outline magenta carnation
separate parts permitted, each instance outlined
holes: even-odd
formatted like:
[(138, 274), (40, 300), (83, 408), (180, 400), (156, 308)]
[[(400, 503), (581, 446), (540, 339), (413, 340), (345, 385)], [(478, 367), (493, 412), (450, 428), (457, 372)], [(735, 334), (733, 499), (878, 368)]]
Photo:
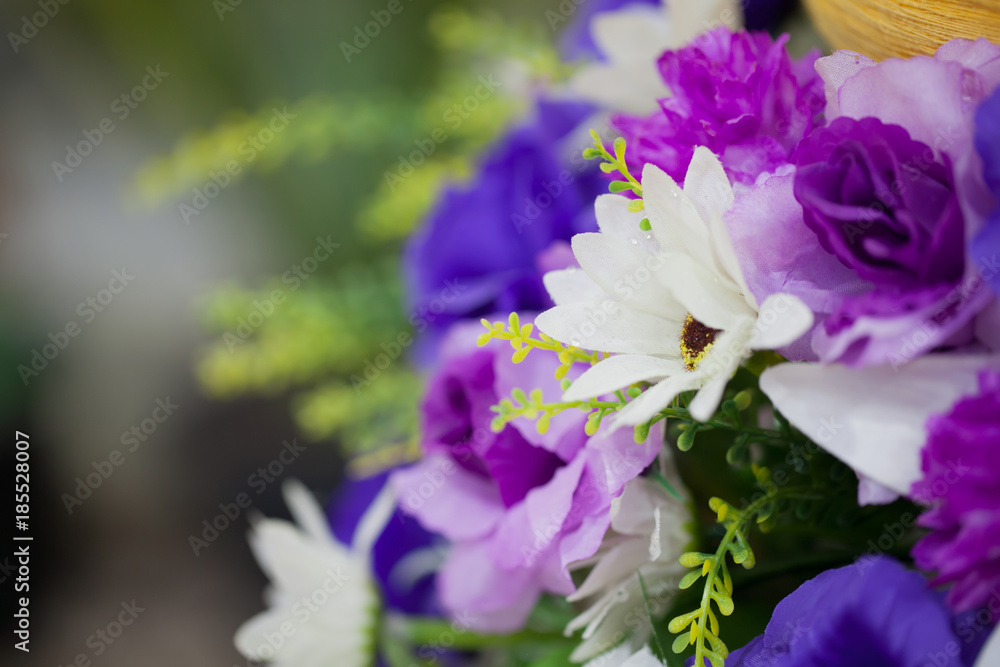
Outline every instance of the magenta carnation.
[(682, 49), (664, 52), (659, 61), (661, 75), (673, 96), (660, 100), (661, 110), (646, 118), (618, 115), (612, 122), (628, 141), (627, 160), (637, 173), (645, 163), (656, 164), (681, 184), (696, 146), (705, 146), (718, 156), (732, 181), (751, 185), (759, 174), (771, 171), (786, 163), (793, 148), (817, 124), (815, 119), (825, 103), (822, 81), (813, 68), (819, 54), (813, 51), (798, 62), (790, 58), (785, 47), (787, 34), (774, 41), (767, 33), (732, 32), (725, 28), (717, 28), (698, 37)]
[(974, 608), (986, 602), (993, 591), (1000, 590), (1000, 372), (984, 371), (979, 376), (980, 395), (966, 397), (958, 401), (949, 413), (932, 417), (927, 424), (928, 440), (923, 452), (923, 479), (915, 484), (912, 491), (914, 498), (933, 505), (919, 520), (919, 524), (933, 531), (916, 545), (913, 554), (920, 568), (937, 572), (936, 584), (954, 584), (948, 595), (948, 603), (958, 611)]

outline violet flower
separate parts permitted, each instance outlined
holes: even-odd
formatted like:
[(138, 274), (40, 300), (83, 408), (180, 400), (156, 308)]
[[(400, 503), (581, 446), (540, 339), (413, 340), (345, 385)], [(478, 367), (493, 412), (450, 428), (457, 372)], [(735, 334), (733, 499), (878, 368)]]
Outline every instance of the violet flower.
[(538, 434), (534, 423), (519, 418), (496, 434), (490, 429), (491, 407), (515, 388), (541, 388), (546, 399), (560, 396), (561, 388), (553, 376), (559, 360), (537, 351), (516, 367), (509, 357), (509, 348), (494, 346), (477, 349), (474, 342), (482, 328), (465, 323), (449, 334), (442, 348), (447, 352), (432, 380), (423, 405), (423, 459), (412, 467), (395, 473), (391, 479), (402, 509), (416, 517), (424, 527), (452, 541), (451, 551), (437, 577), (438, 589), (444, 608), (480, 632), (511, 632), (521, 627), (544, 591), (565, 596), (575, 591), (566, 566), (595, 554), (611, 522), (611, 502), (625, 486), (655, 459), (662, 441), (662, 429), (655, 429), (643, 444), (635, 444), (631, 430), (603, 431), (589, 438), (584, 431), (585, 413), (573, 410), (554, 416), (545, 435)]
[(936, 335), (943, 340), (966, 324), (982, 305), (976, 300), (954, 299), (965, 273), (964, 219), (954, 188), (950, 166), (933, 158), (931, 147), (913, 140), (902, 126), (884, 124), (875, 117), (858, 120), (842, 117), (803, 140), (796, 153), (795, 198), (802, 205), (805, 225), (815, 233), (821, 246), (873, 288), (862, 295), (846, 298), (824, 322), (813, 341), (821, 360), (860, 365), (881, 361), (901, 348), (900, 333), (908, 335), (923, 322), (933, 322), (940, 330)]

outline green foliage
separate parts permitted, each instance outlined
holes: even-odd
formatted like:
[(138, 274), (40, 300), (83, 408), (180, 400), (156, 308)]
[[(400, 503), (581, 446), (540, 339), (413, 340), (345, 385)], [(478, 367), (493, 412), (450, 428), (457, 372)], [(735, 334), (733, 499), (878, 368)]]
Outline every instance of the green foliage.
[[(591, 129), (590, 133), (594, 143), (594, 147), (585, 149), (582, 156), (586, 159), (601, 159), (600, 169), (606, 173), (618, 172), (625, 180), (614, 180), (609, 185), (609, 192), (616, 193), (630, 191), (637, 197), (629, 203), (628, 210), (632, 212), (639, 212), (644, 210), (643, 191), (641, 183), (630, 173), (625, 159), (626, 145), (626, 140), (621, 137), (616, 138), (613, 144), (614, 155), (608, 152), (600, 136), (596, 130)], [(640, 230), (650, 232), (651, 228), (648, 218), (644, 218), (640, 223)]]
[[(210, 296), (203, 313), (206, 326), (222, 335), (203, 350), (197, 364), (198, 379), (211, 397), (226, 399), (250, 393), (277, 395), (294, 389), (294, 415), (305, 436), (314, 440), (340, 438), (351, 455), (368, 454), (385, 446), (394, 452), (393, 459), (411, 459), (417, 424), (416, 411), (422, 383), (417, 374), (406, 365), (404, 355), (413, 336), (402, 312), (400, 285), (394, 269), (386, 266), (348, 272), (332, 283), (315, 276), (297, 291), (276, 280), (257, 291), (228, 287)], [(379, 356), (398, 347), (400, 351), (385, 369)], [(271, 313), (260, 319), (261, 305)], [(411, 446), (400, 453), (399, 445)]]
[(562, 380), (575, 362), (593, 365), (610, 355), (585, 350), (573, 345), (566, 345), (540, 332), (538, 338), (531, 337), (535, 326), (531, 324), (521, 324), (517, 313), (513, 312), (509, 316), (508, 323), (498, 322), (491, 323), (484, 318), (480, 321), (487, 330), (477, 338), (477, 345), (481, 347), (493, 340), (504, 340), (509, 342), (514, 350), (512, 358), (514, 363), (521, 363), (531, 351), (536, 349), (557, 353), (560, 363), (555, 374), (556, 379)]

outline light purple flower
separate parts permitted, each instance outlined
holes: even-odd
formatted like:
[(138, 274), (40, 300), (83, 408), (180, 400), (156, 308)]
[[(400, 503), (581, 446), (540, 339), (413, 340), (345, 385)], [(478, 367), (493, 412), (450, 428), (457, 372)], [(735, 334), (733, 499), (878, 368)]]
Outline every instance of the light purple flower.
[[(759, 300), (778, 291), (796, 295), (814, 307), (819, 322), (809, 351), (800, 345), (793, 353), (793, 359), (835, 361), (861, 366), (888, 363), (896, 367), (934, 349), (995, 350), (1000, 342), (992, 326), (1000, 320), (1000, 314), (983, 280), (992, 268), (956, 247), (979, 231), (994, 202), (984, 182), (980, 157), (973, 147), (974, 113), (979, 102), (1000, 84), (1000, 48), (986, 41), (955, 40), (941, 47), (936, 56), (886, 60), (877, 64), (857, 54), (843, 51), (817, 61), (816, 68), (826, 82), (828, 126), (803, 141), (796, 159), (800, 175), (794, 177), (788, 168), (759, 178), (750, 195), (739, 198), (727, 218), (751, 290)], [(803, 226), (813, 231), (814, 240), (803, 234)], [(865, 233), (850, 238), (853, 228)]]
[(680, 184), (696, 147), (705, 146), (718, 156), (733, 183), (752, 184), (758, 175), (785, 164), (798, 141), (812, 129), (823, 104), (822, 83), (812, 67), (819, 53), (811, 53), (799, 61), (792, 60), (786, 51), (787, 35), (775, 40), (765, 33), (732, 32), (724, 27), (701, 34), (684, 48), (664, 53), (659, 60), (661, 75), (673, 95), (660, 100), (661, 110), (647, 117), (617, 116), (613, 122), (628, 141), (627, 160), (637, 174), (645, 163), (656, 164)]
[(473, 344), (482, 327), (459, 324), (444, 341), (444, 358), (430, 385), (422, 408), (424, 460), (392, 477), (402, 510), (414, 515), (429, 530), (440, 533), (452, 542), (451, 553), (437, 576), (441, 603), (453, 614), (468, 617), (471, 626), (482, 632), (510, 632), (522, 627), (529, 613), (544, 592), (567, 595), (575, 591), (566, 566), (595, 554), (610, 523), (611, 500), (620, 495), (626, 482), (635, 477), (655, 459), (662, 441), (662, 429), (652, 432), (644, 444), (635, 444), (631, 430), (603, 431), (589, 438), (584, 431), (585, 413), (571, 410), (555, 416), (546, 434), (538, 435), (534, 423), (520, 418), (497, 433), (490, 431), (491, 407), (515, 388), (542, 390), (545, 400), (557, 400), (563, 391), (554, 377), (558, 359), (543, 352), (532, 352), (522, 364), (512, 364), (509, 348), (495, 344), (477, 350)]
[(921, 568), (938, 572), (934, 584), (953, 584), (947, 599), (957, 611), (971, 609), (984, 603), (1000, 588), (1000, 371), (983, 371), (979, 377), (979, 394), (960, 399), (948, 413), (932, 417), (927, 423), (928, 438), (923, 453), (923, 478), (913, 486), (912, 496), (934, 506), (919, 519), (919, 524), (933, 531), (918, 543), (912, 554)]

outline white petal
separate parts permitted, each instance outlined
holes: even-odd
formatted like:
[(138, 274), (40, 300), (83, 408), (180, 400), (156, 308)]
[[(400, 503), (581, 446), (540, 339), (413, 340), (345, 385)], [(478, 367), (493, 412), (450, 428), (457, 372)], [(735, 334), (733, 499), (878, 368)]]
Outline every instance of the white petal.
[(742, 295), (721, 280), (720, 275), (688, 255), (676, 253), (664, 256), (664, 266), (661, 270), (664, 279), (673, 291), (675, 297), (695, 319), (710, 327), (723, 330), (731, 328), (738, 318), (754, 315), (753, 311), (747, 305)]
[(575, 593), (568, 596), (567, 601), (575, 602), (591, 596), (605, 589), (626, 578), (648, 560), (648, 543), (640, 539), (630, 539), (616, 546), (607, 552), (597, 563)]
[(396, 496), (389, 484), (385, 484), (382, 489), (359, 520), (353, 539), (353, 551), (361, 557), (367, 559), (375, 543), (381, 535), (396, 509)]
[(639, 310), (665, 317), (679, 319), (683, 318), (685, 311), (664, 285), (656, 274), (664, 269), (664, 263), (657, 258), (639, 250), (625, 240), (603, 233), (584, 233), (575, 235), (572, 240), (573, 252), (581, 266), (602, 289), (617, 300)]
[(608, 60), (628, 63), (643, 62), (664, 49), (668, 34), (667, 21), (662, 8), (639, 5), (612, 12), (604, 12), (596, 14), (591, 21), (591, 33), (595, 42)]
[(685, 177), (684, 192), (690, 199), (703, 221), (721, 220), (724, 214), (732, 207), (734, 200), (732, 187), (719, 160), (708, 148), (701, 146), (696, 148)]
[(622, 663), (621, 667), (662, 667), (662, 663), (654, 656), (650, 648), (646, 646), (629, 658), (626, 662)]
[(595, 212), (599, 228), (602, 233), (612, 235), (625, 240), (639, 249), (654, 255), (659, 254), (660, 246), (651, 232), (642, 231), (639, 225), (645, 216), (644, 212), (631, 212), (627, 208), (631, 200), (621, 195), (605, 194), (597, 197), (595, 204)]
[(688, 407), (691, 416), (697, 421), (706, 422), (714, 415), (719, 405), (726, 386), (730, 378), (729, 374), (717, 374), (704, 386), (698, 392)]
[(908, 494), (914, 482), (920, 479), (920, 453), (926, 441), (925, 424), (929, 416), (947, 412), (960, 397), (976, 393), (978, 389), (977, 374), (982, 368), (1000, 368), (1000, 358), (993, 356), (928, 355), (896, 369), (889, 365), (861, 369), (805, 363), (783, 364), (765, 370), (760, 379), (760, 387), (787, 419), (815, 442), (865, 476), (901, 494)]
[(618, 645), (613, 649), (596, 657), (592, 660), (586, 663), (583, 667), (622, 667), (631, 656), (633, 649), (628, 643)]
[(612, 427), (633, 426), (647, 422), (659, 412), (670, 405), (671, 401), (681, 392), (696, 388), (705, 382), (705, 378), (697, 373), (686, 372), (681, 374), (668, 377), (641, 394), (615, 415)]
[[(732, 30), (736, 30), (742, 27), (742, 10), (738, 0), (670, 0), (668, 4), (670, 9), (669, 15), (676, 42), (672, 47), (677, 48), (690, 42), (698, 35), (706, 30), (723, 23)], [(728, 21), (722, 21), (728, 17)]]
[(602, 361), (586, 371), (572, 383), (563, 396), (563, 400), (568, 401), (582, 400), (603, 395), (642, 381), (653, 381), (667, 376), (685, 372), (683, 364), (679, 359), (666, 359), (644, 355), (616, 355)]
[(604, 108), (632, 114), (646, 115), (659, 109), (657, 99), (668, 96), (668, 90), (654, 66), (648, 62), (636, 65), (623, 67), (619, 64), (592, 64), (576, 72), (569, 81), (569, 88), (579, 96)]
[(977, 659), (974, 667), (994, 667), (1000, 664), (1000, 627), (994, 629)]
[(644, 167), (642, 180), (644, 205), (654, 235), (663, 251), (671, 253), (683, 252), (693, 257), (700, 265), (714, 266), (711, 238), (708, 223), (700, 216), (699, 212), (690, 199), (674, 180), (655, 165), (648, 164)]
[(539, 315), (534, 323), (542, 332), (563, 343), (599, 351), (619, 353), (670, 355), (677, 354), (678, 346), (677, 339), (683, 324), (630, 308), (617, 302), (609, 301), (570, 304), (553, 308)]
[(289, 479), (282, 486), (283, 497), (296, 523), (309, 535), (314, 539), (321, 541), (332, 541), (333, 537), (326, 516), (313, 495), (301, 482), (295, 479)]
[(814, 319), (810, 308), (796, 296), (781, 293), (768, 296), (761, 305), (753, 335), (748, 345), (753, 349), (773, 350), (790, 344), (796, 341), (812, 327)]
[(602, 301), (610, 296), (588, 276), (586, 272), (581, 269), (573, 267), (549, 272), (544, 275), (543, 281), (547, 291), (556, 305), (565, 305), (573, 303), (595, 301)]

